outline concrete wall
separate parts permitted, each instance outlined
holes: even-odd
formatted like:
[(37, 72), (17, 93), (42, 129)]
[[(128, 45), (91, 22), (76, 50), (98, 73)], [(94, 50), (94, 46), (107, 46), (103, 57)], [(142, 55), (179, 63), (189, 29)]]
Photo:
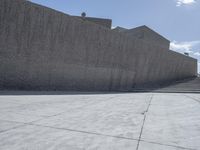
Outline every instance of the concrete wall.
[[(110, 19), (97, 18), (91, 17), (84, 17), (84, 18), (86, 21), (89, 21), (94, 23), (105, 27), (111, 29), (112, 25), (112, 20)], [(83, 17), (75, 16), (73, 16), (80, 19), (84, 19), (83, 18)]]
[(121, 33), (118, 33), (100, 26), (81, 19), (76, 19), (65, 14), (22, 0), (1, 0), (0, 4), (0, 88), (30, 89), (43, 90), (129, 90), (134, 87), (141, 86), (147, 83), (156, 83), (189, 77), (196, 75), (197, 69), (197, 60), (171, 51), (163, 51), (161, 47), (136, 38), (131, 38)]
[(154, 44), (158, 45), (163, 48), (163, 49), (168, 50), (170, 45), (170, 41), (165, 38), (156, 32), (146, 26), (141, 26), (139, 27), (127, 30), (126, 30), (123, 32), (130, 36), (133, 36), (140, 39), (144, 39), (144, 40)]

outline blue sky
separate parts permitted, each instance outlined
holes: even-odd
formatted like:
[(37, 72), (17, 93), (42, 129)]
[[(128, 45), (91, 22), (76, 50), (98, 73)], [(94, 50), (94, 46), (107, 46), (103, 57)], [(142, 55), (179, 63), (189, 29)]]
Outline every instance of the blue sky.
[(126, 28), (133, 28), (142, 25), (146, 25), (158, 32), (165, 37), (171, 41), (171, 49), (182, 53), (185, 52), (189, 52), (191, 56), (197, 58), (199, 61), (199, 73), (200, 71), (200, 0), (30, 0), (33, 2), (52, 8), (71, 15), (80, 15), (82, 12), (86, 12), (87, 16), (94, 17), (98, 17), (109, 18), (113, 20), (113, 27), (120, 26)]

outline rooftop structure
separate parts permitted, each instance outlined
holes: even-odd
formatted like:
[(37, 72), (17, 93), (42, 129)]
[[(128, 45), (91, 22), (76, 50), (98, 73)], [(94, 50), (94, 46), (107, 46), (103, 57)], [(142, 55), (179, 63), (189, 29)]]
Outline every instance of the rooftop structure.
[(86, 13), (83, 15), (82, 13), (81, 16), (73, 16), (76, 18), (84, 19), (84, 20), (95, 23), (96, 24), (100, 25), (109, 29), (111, 29), (112, 25), (112, 20), (111, 19), (99, 18), (90, 17), (86, 17)]
[(169, 50), (170, 41), (159, 34), (153, 30), (148, 27), (144, 25), (142, 26), (131, 29), (127, 29), (120, 27), (118, 27), (112, 30), (117, 31), (119, 31), (117, 32), (123, 33), (131, 37), (133, 37), (137, 38), (142, 39), (151, 43), (153, 43), (160, 46), (161, 47), (163, 47), (163, 49), (168, 50)]

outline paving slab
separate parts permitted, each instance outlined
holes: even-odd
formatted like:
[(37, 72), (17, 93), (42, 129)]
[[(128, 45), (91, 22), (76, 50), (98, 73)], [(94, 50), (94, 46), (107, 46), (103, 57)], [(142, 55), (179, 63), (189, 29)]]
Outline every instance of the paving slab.
[(183, 94), (189, 98), (191, 98), (191, 99), (196, 101), (200, 103), (200, 94)]
[(104, 149), (113, 150), (123, 150), (121, 149), (131, 150), (136, 149), (137, 143), (137, 141), (118, 138), (114, 138), (112, 137), (95, 135), (77, 132), (61, 130), (50, 128), (36, 126), (32, 126), (28, 125), (27, 126), (6, 132), (5, 132), (0, 135), (0, 149), (5, 150), (47, 150), (45, 149), (52, 150), (86, 150), (84, 149), (91, 150), (106, 150)]
[(199, 149), (200, 143), (200, 108), (200, 104), (181, 94), (156, 94), (153, 99), (146, 119), (142, 135), (142, 139), (145, 140), (149, 141), (156, 142), (168, 145), (171, 145), (194, 149)]
[(25, 125), (22, 123), (12, 122), (4, 121), (0, 120), (0, 133), (3, 132), (8, 131), (8, 130), (16, 128)]
[(42, 119), (43, 117), (36, 116), (32, 116), (28, 115), (19, 114), (16, 112), (17, 113), (9, 112), (0, 111), (0, 120), (9, 121), (17, 122), (22, 123), (28, 123)]
[(141, 140), (139, 147), (139, 149), (137, 150), (187, 150), (187, 149), (180, 147), (165, 145), (163, 145), (158, 143), (154, 143), (142, 142)]
[[(96, 103), (104, 99), (104, 95), (97, 96), (93, 95), (86, 95), (88, 96), (82, 95), (65, 95), (67, 96), (59, 95), (54, 96), (52, 95), (40, 95), (42, 96), (36, 95), (31, 95), (27, 96), (21, 95), (23, 96), (18, 95), (20, 96), (2, 96), (0, 100), (1, 104), (2, 102), (2, 107), (0, 111), (4, 111), (21, 114), (23, 115), (38, 116), (51, 116), (67, 111), (74, 109), (77, 109), (86, 106), (91, 104), (89, 103)], [(113, 95), (109, 95), (105, 97), (108, 99), (113, 97)], [(8, 99), (8, 104), (5, 103)], [(3, 106), (6, 104), (4, 108)], [(12, 105), (9, 107), (7, 106)]]
[(155, 150), (160, 149), (177, 150), (181, 149), (192, 150), (196, 150), (200, 149), (200, 106), (198, 94), (174, 93), (118, 93), (107, 94), (103, 93), (93, 94), (55, 94), (51, 95), (51, 93), (43, 95), (38, 93), (37, 95), (20, 93), (16, 95), (12, 95), (5, 94), (0, 96), (0, 149), (5, 150), (39, 150), (48, 149), (55, 150), (59, 149), (72, 150), (88, 149), (93, 150), (103, 149), (114, 150), (144, 150), (149, 149)]
[(140, 130), (143, 122), (144, 113), (147, 108), (151, 95), (131, 95), (125, 94), (127, 95), (119, 95), (113, 98), (106, 98), (81, 108), (76, 109), (67, 111), (64, 113), (57, 116), (52, 117), (44, 119), (40, 121), (33, 123), (36, 124), (41, 125), (61, 128), (74, 130), (85, 131), (93, 133), (97, 133), (106, 134), (114, 136), (126, 137), (127, 138), (138, 139), (140, 134)]

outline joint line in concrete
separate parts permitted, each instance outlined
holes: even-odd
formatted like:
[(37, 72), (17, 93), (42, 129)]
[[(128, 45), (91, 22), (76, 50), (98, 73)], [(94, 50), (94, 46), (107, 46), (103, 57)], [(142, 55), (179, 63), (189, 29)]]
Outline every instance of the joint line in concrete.
[(189, 98), (199, 103), (200, 103), (200, 100), (196, 98), (186, 95), (184, 95), (184, 96)]
[[(97, 135), (107, 137), (109, 137), (121, 139), (135, 141), (139, 141), (139, 139), (130, 138), (126, 137), (117, 136), (113, 135), (110, 135), (98, 133), (86, 131), (83, 131), (74, 129), (62, 128), (47, 126), (42, 125), (34, 124), (36, 121), (40, 121), (38, 120), (27, 123), (19, 122), (15, 121), (1, 120), (0, 121), (2, 121), (16, 123), (20, 123), (23, 125), (16, 126), (14, 127), (0, 132), (0, 134), (12, 130), (27, 126), (35, 126), (47, 128), (50, 128), (58, 130), (63, 130), (73, 132), (83, 133), (86, 134)], [(195, 150), (197, 149), (188, 148), (180, 146), (172, 145), (161, 143), (140, 139), (140, 141), (152, 144), (160, 145), (165, 146), (177, 148), (185, 150)]]
[(136, 150), (137, 150), (139, 149), (139, 145), (141, 140), (141, 138), (143, 131), (144, 126), (147, 115), (147, 114), (149, 110), (149, 108), (151, 104), (152, 98), (153, 100), (153, 95), (152, 95), (149, 102), (148, 106), (145, 112), (143, 121), (140, 133), (139, 140), (138, 141)]
[(181, 149), (186, 150), (196, 150), (198, 149), (188, 148), (184, 147), (175, 145), (165, 144), (157, 142), (149, 141), (141, 139), (140, 141), (147, 143), (158, 145), (170, 147)]

